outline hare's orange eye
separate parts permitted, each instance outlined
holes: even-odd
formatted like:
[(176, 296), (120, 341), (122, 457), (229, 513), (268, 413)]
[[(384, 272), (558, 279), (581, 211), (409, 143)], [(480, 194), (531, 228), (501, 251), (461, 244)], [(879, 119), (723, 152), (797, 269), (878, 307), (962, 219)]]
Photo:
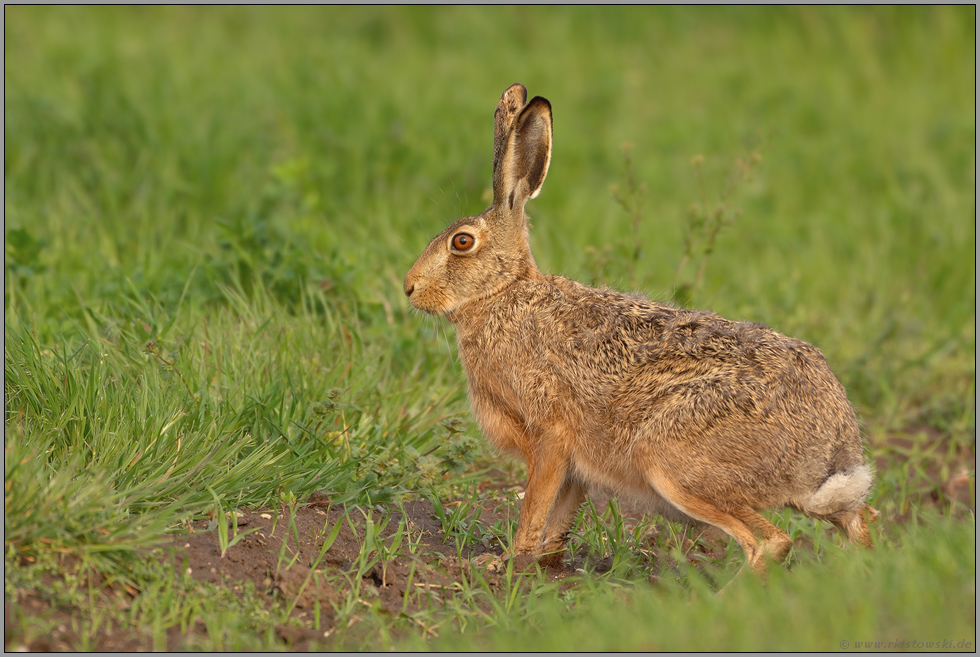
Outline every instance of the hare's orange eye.
[(466, 233), (457, 233), (452, 240), (452, 244), (455, 249), (461, 251), (466, 251), (473, 247), (475, 240), (472, 236)]

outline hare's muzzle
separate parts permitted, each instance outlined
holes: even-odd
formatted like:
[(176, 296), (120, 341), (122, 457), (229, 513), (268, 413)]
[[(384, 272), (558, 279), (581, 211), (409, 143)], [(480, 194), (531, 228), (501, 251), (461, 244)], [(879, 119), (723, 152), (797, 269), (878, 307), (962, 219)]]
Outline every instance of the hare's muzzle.
[(409, 299), (410, 304), (415, 308), (429, 314), (436, 315), (443, 315), (449, 311), (444, 305), (444, 301), (438, 293), (433, 295), (433, 288), (431, 282), (412, 275), (406, 277), (403, 287), (404, 292)]
[[(403, 285), (403, 289), (411, 305), (416, 308), (431, 313), (431, 309), (425, 307), (424, 303), (420, 304), (420, 296), (426, 296), (422, 294), (424, 290), (425, 286), (420, 284), (420, 280), (410, 272), (406, 278)], [(415, 296), (413, 299), (413, 293)]]

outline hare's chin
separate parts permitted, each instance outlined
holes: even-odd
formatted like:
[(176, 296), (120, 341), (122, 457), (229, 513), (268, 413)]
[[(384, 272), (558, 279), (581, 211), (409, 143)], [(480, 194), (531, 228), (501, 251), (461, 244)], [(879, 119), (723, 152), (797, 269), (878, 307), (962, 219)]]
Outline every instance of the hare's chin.
[(451, 314), (455, 310), (454, 308), (434, 307), (427, 307), (413, 303), (412, 306), (421, 311), (434, 316), (446, 316)]

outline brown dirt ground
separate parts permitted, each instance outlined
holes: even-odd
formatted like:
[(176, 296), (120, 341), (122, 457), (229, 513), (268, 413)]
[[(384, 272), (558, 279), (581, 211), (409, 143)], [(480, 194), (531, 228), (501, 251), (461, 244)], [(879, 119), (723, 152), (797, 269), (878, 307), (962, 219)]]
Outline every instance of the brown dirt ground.
[[(186, 532), (174, 536), (162, 557), (171, 559), (177, 576), (183, 573), (203, 582), (223, 585), (236, 592), (249, 587), (270, 603), (292, 605), (293, 622), (275, 629), (283, 647), (296, 651), (330, 647), (329, 638), (335, 628), (332, 602), (341, 603), (349, 596), (363, 539), (363, 518), (356, 510), (348, 515), (356, 521), (357, 533), (342, 519), (345, 510), (331, 503), (327, 494), (315, 493), (295, 510), (295, 533), (288, 527), (286, 510), (242, 510), (237, 522), (239, 534), (251, 531), (221, 557), (216, 532), (206, 520), (193, 523)], [(403, 510), (391, 509), (391, 517), (380, 537), (388, 539), (404, 519), (409, 535), (419, 542), (414, 557), (397, 558), (384, 565), (377, 563), (361, 577), (360, 604), (377, 607), (393, 616), (418, 610), (428, 596), (446, 596), (460, 589), (468, 569), (477, 568), (491, 590), (498, 588), (504, 576), (499, 559), (475, 567), (481, 555), (501, 555), (504, 547), (494, 540), (457, 552), (452, 541), (447, 542), (431, 502), (425, 499), (404, 503)], [(942, 441), (931, 429), (895, 436), (876, 448), (878, 470), (892, 469), (913, 450), (920, 449), (918, 460), (926, 466), (908, 477), (921, 479), (917, 488), (924, 492), (911, 502), (918, 506), (959, 504), (975, 510), (975, 455), (972, 447), (957, 447), (952, 467), (940, 465), (951, 462), (948, 452), (928, 447)], [(5, 631), (4, 650), (59, 651), (81, 648), (72, 611), (53, 608), (35, 591), (18, 592), (16, 613), (43, 617), (53, 623), (52, 631), (24, 646)], [(132, 628), (102, 628), (90, 648), (101, 651), (138, 651), (155, 649), (151, 637)], [(685, 540), (692, 562), (724, 559), (728, 538), (709, 526), (696, 544)], [(512, 495), (486, 496), (479, 517), (486, 526), (515, 517), (519, 508)], [(193, 638), (207, 633), (201, 623), (182, 634), (178, 627), (168, 630), (166, 648), (170, 651), (193, 648)], [(102, 585), (103, 603), (125, 609), (139, 592)], [(567, 580), (589, 557), (578, 556), (545, 570), (550, 581)], [(325, 533), (342, 520), (336, 540), (313, 570)], [(13, 606), (5, 595), (5, 628), (12, 628)], [(935, 452), (935, 459), (921, 457), (922, 444)], [(623, 507), (624, 517), (641, 518), (637, 510)], [(596, 509), (603, 509), (609, 498), (601, 495), (596, 500)], [(610, 566), (599, 559), (591, 565), (601, 572)], [(517, 569), (534, 568), (534, 563), (516, 562)], [(499, 481), (487, 483), (487, 488), (506, 489)], [(886, 522), (903, 522), (902, 513)], [(651, 545), (659, 538), (654, 534), (647, 539)], [(385, 513), (374, 511), (375, 522)], [(400, 553), (408, 552), (403, 542)]]
[[(187, 574), (199, 581), (226, 586), (236, 592), (251, 588), (270, 603), (293, 605), (291, 616), (297, 622), (275, 628), (283, 647), (297, 651), (329, 647), (329, 638), (335, 628), (333, 604), (344, 602), (351, 588), (364, 535), (363, 515), (356, 511), (348, 513), (357, 528), (357, 534), (343, 518), (346, 509), (331, 504), (327, 495), (315, 492), (305, 504), (298, 505), (294, 514), (295, 532), (288, 526), (286, 510), (265, 509), (241, 511), (237, 521), (239, 535), (251, 530), (221, 557), (217, 531), (207, 519), (190, 524), (188, 532), (175, 535), (163, 553), (174, 565), (175, 575)], [(463, 549), (459, 556), (453, 541), (446, 541), (442, 527), (430, 500), (405, 502), (400, 509), (392, 509), (390, 519), (379, 537), (389, 539), (404, 518), (408, 534), (418, 541), (415, 558), (404, 556), (408, 549), (404, 542), (399, 551), (403, 556), (384, 565), (377, 563), (362, 576), (360, 604), (375, 606), (392, 615), (411, 614), (427, 604), (428, 598), (452, 595), (476, 568), (492, 592), (501, 586), (507, 566), (497, 558), (505, 548), (496, 539)], [(51, 632), (24, 645), (5, 633), (6, 650), (62, 651), (79, 649), (80, 639), (70, 610), (52, 608), (37, 591), (22, 591), (17, 598), (19, 613), (44, 617), (55, 624)], [(93, 649), (101, 651), (144, 651), (154, 649), (152, 637), (133, 630), (108, 627), (99, 631)], [(692, 551), (692, 561), (724, 557), (728, 537), (708, 526), (697, 544), (686, 538), (684, 548)], [(479, 519), (486, 527), (516, 517), (520, 506), (510, 495), (483, 501)], [(126, 609), (139, 591), (114, 588), (92, 573), (94, 587), (102, 592), (103, 604)], [(563, 581), (575, 573), (589, 556), (577, 556), (542, 568), (549, 582)], [(167, 631), (167, 651), (192, 649), (194, 635), (206, 635), (206, 628), (201, 624), (182, 634), (177, 627)], [(342, 526), (334, 542), (317, 565), (315, 577), (310, 568), (319, 555), (325, 534), (340, 520)], [(514, 570), (536, 570), (533, 559), (518, 557)], [(599, 572), (609, 570), (611, 559), (597, 559), (590, 565)], [(12, 604), (5, 600), (5, 627), (12, 627)], [(594, 502), (600, 514), (610, 498), (600, 494)], [(626, 517), (642, 517), (623, 507)], [(377, 523), (385, 514), (376, 510), (373, 515)], [(652, 534), (647, 540), (652, 546), (659, 538)], [(147, 558), (162, 558), (159, 552)]]

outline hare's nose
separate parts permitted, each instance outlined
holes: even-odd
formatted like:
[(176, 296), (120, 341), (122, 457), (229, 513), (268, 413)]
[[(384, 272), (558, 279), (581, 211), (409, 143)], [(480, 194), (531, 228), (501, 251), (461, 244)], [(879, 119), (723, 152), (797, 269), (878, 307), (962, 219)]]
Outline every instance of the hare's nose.
[(411, 297), (414, 290), (414, 283), (406, 280), (404, 284), (404, 291), (407, 297)]

